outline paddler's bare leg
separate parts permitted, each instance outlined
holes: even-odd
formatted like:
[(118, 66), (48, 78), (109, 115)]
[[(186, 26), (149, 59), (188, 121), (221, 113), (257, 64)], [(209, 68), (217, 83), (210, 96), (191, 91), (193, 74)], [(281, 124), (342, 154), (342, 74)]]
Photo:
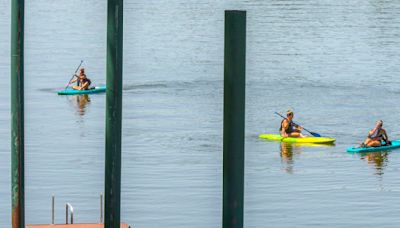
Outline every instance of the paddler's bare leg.
[(287, 137), (300, 138), (302, 137), (302, 134), (299, 132), (293, 132), (287, 135), (289, 136)]
[(308, 137), (304, 135), (303, 135), (300, 130), (296, 130), (288, 135), (290, 136), (288, 137), (303, 138)]
[(368, 148), (369, 147), (377, 147), (381, 146), (381, 142), (377, 140), (371, 140), (366, 144)]
[(75, 90), (80, 90), (83, 89), (79, 86), (73, 86), (72, 88)]

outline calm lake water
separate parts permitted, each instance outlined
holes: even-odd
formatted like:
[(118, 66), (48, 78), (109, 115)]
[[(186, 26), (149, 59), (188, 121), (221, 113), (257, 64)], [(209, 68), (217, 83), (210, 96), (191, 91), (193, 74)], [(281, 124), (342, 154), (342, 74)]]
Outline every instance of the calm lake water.
[[(327, 1), (305, 0), (244, 1), (178, 0), (169, 1), (143, 0), (126, 0), (124, 12), (124, 77), (122, 197), (122, 220), (135, 227), (146, 228), (160, 227), (187, 228), (221, 227), (222, 197), (223, 38), (225, 9), (247, 9), (246, 163), (245, 180), (245, 227), (397, 227), (400, 222), (400, 152), (372, 153), (362, 155), (345, 153), (347, 147), (360, 143), (378, 119), (383, 119), (391, 139), (400, 138), (399, 114), (400, 78), (400, 2), (387, 0), (377, 1)], [(51, 223), (51, 195), (56, 194), (56, 223), (64, 223), (64, 206), (67, 201), (75, 207), (75, 222), (99, 222), (99, 194), (103, 191), (104, 167), (105, 95), (75, 96), (57, 96), (55, 92), (63, 88), (82, 59), (88, 75), (97, 84), (105, 84), (106, 42), (106, 1), (84, 0), (26, 1), (26, 66), (25, 70), (26, 114), (26, 224)], [(10, 40), (10, 0), (0, 0), (0, 114), (0, 227), (10, 227)], [(311, 130), (338, 139), (335, 147), (301, 147), (258, 139), (260, 133), (276, 133), (281, 120), (273, 112), (284, 112), (290, 108), (294, 108), (297, 121)]]

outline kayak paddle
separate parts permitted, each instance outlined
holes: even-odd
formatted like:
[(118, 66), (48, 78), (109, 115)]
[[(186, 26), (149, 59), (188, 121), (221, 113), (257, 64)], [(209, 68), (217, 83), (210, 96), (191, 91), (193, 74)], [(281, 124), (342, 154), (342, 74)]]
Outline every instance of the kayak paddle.
[[(317, 133), (313, 132), (312, 132), (308, 130), (303, 127), (303, 129), (312, 135), (312, 136), (317, 137), (321, 137), (321, 135)], [(284, 119), (288, 119), (287, 118), (276, 112), (274, 113), (277, 115), (278, 115)], [(291, 122), (294, 124), (298, 126), (302, 126), (297, 124), (295, 124), (297, 123)]]
[(83, 61), (82, 59), (74, 74), (69, 81), (64, 90), (66, 90), (68, 88), (69, 84), (73, 78), (76, 74), (83, 62)]

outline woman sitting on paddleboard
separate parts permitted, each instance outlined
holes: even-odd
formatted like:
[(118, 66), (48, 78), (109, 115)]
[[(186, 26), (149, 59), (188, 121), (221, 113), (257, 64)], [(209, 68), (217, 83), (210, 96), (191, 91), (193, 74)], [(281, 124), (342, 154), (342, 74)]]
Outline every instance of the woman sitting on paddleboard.
[(280, 128), (280, 133), (282, 137), (293, 137), (297, 138), (301, 137), (305, 137), (301, 132), (302, 127), (297, 125), (292, 122), (294, 115), (293, 111), (289, 110), (288, 110), (286, 114), (288, 116), (283, 120), (282, 120)]
[(75, 75), (77, 78), (71, 81), (69, 84), (71, 84), (75, 82), (77, 82), (77, 85), (73, 86), (73, 89), (78, 90), (88, 90), (91, 83), (90, 79), (87, 78), (85, 72), (84, 68), (81, 68), (80, 71), (79, 75)]
[[(388, 138), (386, 131), (382, 128), (383, 124), (383, 122), (382, 120), (378, 120), (380, 121), (377, 121), (376, 125), (369, 133), (366, 140), (361, 144), (361, 147), (378, 147), (387, 144), (387, 145), (391, 145), (391, 143)], [(384, 142), (384, 144), (381, 143)]]

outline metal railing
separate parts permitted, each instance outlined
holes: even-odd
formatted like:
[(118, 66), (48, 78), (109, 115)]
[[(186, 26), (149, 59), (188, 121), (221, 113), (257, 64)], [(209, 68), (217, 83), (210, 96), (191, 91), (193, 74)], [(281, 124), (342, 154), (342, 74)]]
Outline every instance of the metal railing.
[(100, 197), (100, 224), (104, 223), (103, 222), (103, 195), (101, 192)]
[(66, 224), (68, 224), (68, 219), (69, 215), (68, 217), (69, 213), (68, 214), (69, 210), (71, 215), (70, 218), (70, 224), (73, 224), (73, 218), (74, 210), (71, 204), (67, 203), (66, 204)]
[[(66, 203), (66, 224), (69, 224), (68, 221), (69, 215), (70, 213), (70, 224), (72, 224), (73, 224), (74, 218), (74, 210), (73, 206), (69, 203)], [(103, 197), (103, 193), (101, 193), (100, 196), (100, 224), (103, 224), (104, 216), (103, 217), (104, 213)], [(51, 224), (55, 225), (55, 196), (53, 193), (52, 198), (52, 209), (51, 207), (52, 215), (52, 220)]]
[(55, 223), (55, 197), (56, 196), (52, 195), (52, 223), (50, 223), (54, 225)]

